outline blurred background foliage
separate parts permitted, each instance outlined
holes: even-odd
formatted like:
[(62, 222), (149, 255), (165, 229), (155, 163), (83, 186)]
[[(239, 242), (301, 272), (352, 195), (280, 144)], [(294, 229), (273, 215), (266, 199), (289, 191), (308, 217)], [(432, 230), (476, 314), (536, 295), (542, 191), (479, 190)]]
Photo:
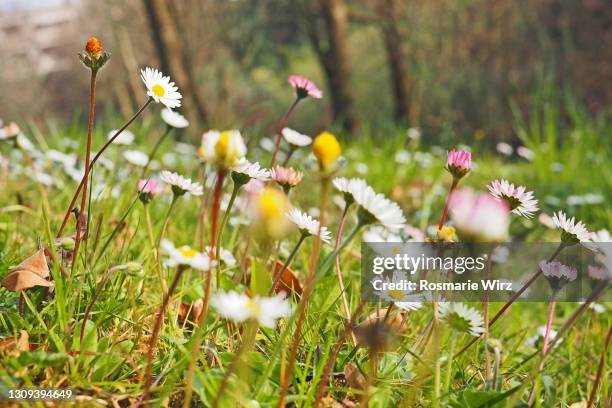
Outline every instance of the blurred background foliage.
[[(86, 109), (88, 75), (75, 56), (90, 35), (99, 37), (114, 57), (99, 78), (98, 107), (126, 118), (145, 98), (138, 68), (152, 65), (171, 75), (185, 95), (183, 113), (201, 125), (190, 127), (193, 138), (207, 127), (240, 127), (271, 133), (293, 96), (285, 80), (289, 74), (301, 74), (314, 80), (325, 90), (323, 104), (305, 103), (292, 120), (301, 131), (312, 133), (330, 126), (356, 137), (363, 133), (379, 138), (400, 128), (419, 127), (428, 141), (445, 144), (454, 141), (494, 144), (502, 140), (518, 144), (517, 117), (531, 121), (544, 94), (559, 113), (554, 126), (563, 126), (572, 120), (567, 104), (577, 105), (593, 119), (607, 116), (612, 98), (612, 9), (608, 0), (364, 0), (125, 0), (45, 0), (0, 7), (0, 29), (5, 41), (0, 50), (0, 118), (38, 123), (82, 117)], [(59, 9), (71, 9), (67, 24), (56, 25)], [(43, 68), (54, 62), (54, 69)]]

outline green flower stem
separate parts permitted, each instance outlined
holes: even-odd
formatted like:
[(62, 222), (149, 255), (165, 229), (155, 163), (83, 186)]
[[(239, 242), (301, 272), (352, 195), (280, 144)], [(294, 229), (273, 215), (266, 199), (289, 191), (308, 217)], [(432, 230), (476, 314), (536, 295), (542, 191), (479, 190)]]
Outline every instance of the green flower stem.
[(216, 271), (217, 286), (219, 289), (221, 280), (220, 277), (221, 266), (220, 258), (222, 239), (223, 234), (224, 230), (229, 218), (232, 208), (241, 186), (240, 184), (235, 183), (224, 215), (220, 225), (219, 230), (216, 241), (215, 249)]
[[(272, 295), (275, 289), (282, 277), (284, 272), (288, 268), (296, 254), (298, 250), (302, 244), (309, 235), (302, 233), (298, 241), (291, 252), (279, 271), (274, 277), (271, 287), (268, 293), (268, 296)], [(275, 267), (273, 264), (273, 271)]]
[[(258, 324), (256, 320), (253, 320), (248, 322), (246, 326), (242, 344), (241, 344), (228, 368), (225, 372), (214, 401), (211, 408), (216, 408), (219, 406), (222, 397), (229, 381), (230, 376), (237, 371), (241, 371), (242, 366), (241, 364), (243, 355), (254, 348), (258, 328)], [(240, 380), (244, 380), (245, 376), (243, 372), (242, 375), (238, 375)]]
[(447, 394), (450, 392), (450, 387), (452, 371), (452, 367), (454, 354), (457, 340), (457, 336), (453, 334), (451, 336), (449, 349), (448, 356), (446, 376), (444, 386), (444, 393)]
[[(294, 153), (297, 149), (295, 146), (291, 145), (286, 157), (282, 165), (282, 167), (286, 167), (289, 161)], [(282, 133), (282, 130), (281, 131)]]
[(170, 133), (173, 128), (171, 126), (167, 125), (166, 129), (162, 135), (157, 141), (149, 154), (147, 164), (143, 167), (140, 178), (142, 179), (145, 177), (146, 173), (158, 150), (161, 145), (165, 139)]
[(158, 235), (156, 242), (155, 249), (157, 253), (158, 263), (160, 258), (159, 249), (160, 251), (161, 240), (162, 240), (168, 225), (169, 219), (172, 211), (177, 201), (179, 196), (177, 194), (173, 194), (173, 197), (167, 212), (164, 219), (161, 229)]

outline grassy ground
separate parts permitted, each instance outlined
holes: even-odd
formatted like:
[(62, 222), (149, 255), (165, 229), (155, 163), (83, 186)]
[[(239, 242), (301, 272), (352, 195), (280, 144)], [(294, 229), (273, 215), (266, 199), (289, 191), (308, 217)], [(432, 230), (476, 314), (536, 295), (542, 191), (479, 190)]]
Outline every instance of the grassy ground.
[[(89, 204), (90, 234), (71, 274), (67, 260), (52, 263), (53, 292), (38, 287), (27, 291), (23, 315), (18, 314), (19, 294), (0, 290), (0, 387), (72, 387), (82, 396), (85, 406), (95, 406), (96, 400), (115, 401), (123, 405), (135, 404), (143, 391), (142, 384), (149, 337), (163, 294), (142, 208), (134, 189), (141, 169), (126, 162), (116, 145), (105, 156), (116, 164), (112, 171), (98, 165), (94, 175), (94, 197)], [(333, 365), (334, 376), (325, 401), (330, 406), (350, 405), (362, 399), (364, 382), (372, 381), (371, 406), (432, 406), (433, 370), (431, 347), (439, 344), (442, 378), (450, 374), (448, 390), (443, 385), (441, 406), (475, 407), (495, 395), (501, 407), (532, 370), (537, 349), (525, 344), (546, 321), (546, 303), (517, 303), (489, 333), (500, 344), (499, 388), (483, 389), (484, 346), (481, 341), (447, 366), (451, 339), (464, 346), (471, 338), (441, 325), (428, 345), (414, 347), (432, 315), (431, 305), (410, 313), (391, 346), (379, 356), (375, 379), (369, 372), (371, 356), (366, 349), (344, 341)], [(482, 190), (490, 180), (503, 177), (533, 189), (547, 215), (560, 208), (585, 221), (592, 231), (612, 227), (612, 211), (609, 206), (612, 177), (609, 163), (611, 122), (594, 122), (575, 109), (569, 124), (558, 126), (556, 116), (544, 109), (541, 118), (531, 123), (517, 122), (517, 131), (535, 154), (533, 161), (486, 152), (486, 141), (466, 139), (465, 144), (472, 145), (476, 167), (463, 184)], [(387, 194), (400, 204), (410, 224), (424, 230), (438, 222), (451, 178), (443, 170), (445, 151), (455, 146), (431, 146), (426, 135), (416, 142), (402, 134), (386, 135), (373, 133), (371, 137), (341, 139), (347, 162), (341, 175), (363, 177), (378, 191)], [(194, 404), (210, 405), (240, 342), (237, 325), (221, 320), (212, 308), (201, 328), (205, 342), (200, 353), (191, 354), (193, 326), (179, 316), (181, 302), (188, 305), (203, 296), (202, 277), (198, 271), (186, 271), (172, 300), (155, 353), (153, 370), (156, 380), (151, 402), (155, 405), (180, 404), (187, 366), (192, 359), (197, 359)], [(33, 182), (19, 167), (28, 165), (25, 157), (0, 143), (1, 154), (11, 158), (8, 172), (0, 175), (0, 276), (36, 250), (38, 242), (55, 247), (53, 238), (77, 183), (66, 175), (61, 166), (48, 162), (44, 170), (63, 186), (46, 187)], [(588, 399), (611, 320), (607, 303), (602, 314), (590, 309), (577, 322), (545, 365), (537, 387), (540, 406), (567, 406)], [(301, 406), (312, 406), (324, 366), (345, 326), (337, 280), (332, 272), (319, 278), (308, 305), (301, 343), (286, 402)], [(246, 383), (231, 379), (224, 405), (274, 406), (278, 398), (281, 374), (286, 368), (294, 319), (281, 319), (279, 329), (259, 329), (254, 350), (246, 353), (247, 371), (241, 371)], [(199, 198), (183, 196), (175, 209), (165, 236), (176, 244), (198, 245)], [(26, 129), (39, 150), (82, 151), (66, 144), (66, 140), (83, 140), (85, 132), (78, 126), (46, 130)], [(200, 180), (203, 167), (197, 160), (195, 146), (189, 154), (169, 138), (160, 151), (171, 164), (159, 165)], [(359, 240), (355, 240), (340, 257), (352, 311), (358, 306), (360, 273)], [(559, 241), (559, 233), (539, 223), (536, 219), (513, 221), (512, 234), (515, 240)], [(110, 267), (133, 261), (143, 265), (143, 273), (116, 272), (110, 278), (90, 314), (83, 342), (78, 339), (85, 310)], [(318, 206), (318, 186), (313, 172), (307, 171), (303, 182), (291, 194), (292, 204), (306, 210)], [(132, 128), (142, 149), (148, 151), (164, 127), (150, 111)], [(236, 256), (239, 266), (245, 254), (247, 226), (230, 221), (221, 244)], [(221, 275), (221, 288), (245, 291), (245, 275), (240, 267), (224, 268)], [(156, 237), (172, 195), (163, 193), (149, 205)], [(304, 280), (313, 242), (307, 241), (293, 261), (293, 270)], [(267, 164), (270, 155), (259, 147), (259, 134), (249, 139), (249, 158)], [(578, 306), (573, 303), (562, 303), (557, 306), (553, 328), (561, 325)], [(101, 145), (107, 130), (120, 124), (106, 121), (97, 125), (93, 149)], [(610, 400), (610, 367), (605, 368), (599, 395), (602, 401)], [(341, 208), (332, 202), (326, 220), (335, 235)], [(280, 257), (284, 260), (299, 236), (296, 230), (281, 244)], [(30, 351), (17, 351), (8, 339), (21, 337), (26, 332)], [(248, 254), (263, 257), (261, 245), (251, 241)], [(297, 155), (292, 163), (306, 168), (306, 155)], [(165, 268), (166, 285), (170, 284), (175, 269)], [(527, 402), (530, 385), (519, 397)], [(68, 269), (67, 276), (60, 274), (59, 263)], [(323, 246), (323, 257), (331, 252), (330, 246)], [(208, 212), (206, 237), (208, 243), (210, 220)], [(371, 304), (359, 320), (373, 311)], [(66, 231), (74, 232), (73, 219)]]

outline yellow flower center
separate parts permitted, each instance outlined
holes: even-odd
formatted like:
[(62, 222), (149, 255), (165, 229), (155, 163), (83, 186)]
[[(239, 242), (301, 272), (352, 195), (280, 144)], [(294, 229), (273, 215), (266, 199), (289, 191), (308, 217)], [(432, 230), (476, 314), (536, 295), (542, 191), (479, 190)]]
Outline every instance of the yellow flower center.
[(158, 84), (156, 84), (152, 86), (152, 92), (159, 97), (163, 97), (165, 94), (165, 88)]
[(261, 312), (261, 306), (259, 303), (255, 303), (253, 299), (249, 299), (249, 301), (247, 305), (247, 307), (249, 310), (253, 310), (255, 314), (260, 314)]
[(260, 200), (261, 214), (263, 219), (270, 220), (278, 218), (282, 216), (283, 198), (278, 195), (283, 194), (278, 191), (273, 189), (267, 189), (260, 195)]
[(389, 290), (388, 293), (393, 299), (399, 300), (403, 300), (404, 296), (403, 292), (400, 290)]
[(220, 135), (219, 139), (215, 146), (215, 151), (217, 155), (221, 158), (225, 158), (228, 154), (228, 150), (230, 142), (230, 135), (229, 131), (225, 131), (220, 134)]
[(206, 151), (203, 146), (200, 146), (198, 149), (198, 154), (201, 158), (205, 158), (206, 156)]
[(178, 249), (179, 251), (184, 257), (189, 258), (193, 258), (197, 253), (197, 251), (189, 247), (187, 247), (185, 246)]
[(313, 143), (313, 152), (316, 157), (323, 168), (327, 168), (337, 160), (341, 153), (341, 148), (335, 136), (329, 132), (323, 132), (316, 137)]
[(438, 238), (443, 241), (446, 242), (452, 242), (456, 241), (456, 232), (454, 227), (450, 226), (444, 226), (443, 228), (437, 231)]

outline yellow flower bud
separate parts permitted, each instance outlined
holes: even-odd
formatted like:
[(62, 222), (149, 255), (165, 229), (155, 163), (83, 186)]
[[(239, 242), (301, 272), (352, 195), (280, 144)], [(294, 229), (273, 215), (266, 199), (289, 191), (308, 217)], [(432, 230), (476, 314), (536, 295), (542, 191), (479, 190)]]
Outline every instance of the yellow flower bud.
[(327, 170), (334, 164), (341, 154), (341, 147), (336, 137), (332, 133), (325, 131), (318, 135), (313, 142), (313, 152), (319, 162), (322, 169)]

